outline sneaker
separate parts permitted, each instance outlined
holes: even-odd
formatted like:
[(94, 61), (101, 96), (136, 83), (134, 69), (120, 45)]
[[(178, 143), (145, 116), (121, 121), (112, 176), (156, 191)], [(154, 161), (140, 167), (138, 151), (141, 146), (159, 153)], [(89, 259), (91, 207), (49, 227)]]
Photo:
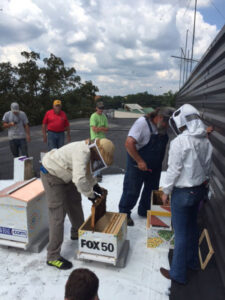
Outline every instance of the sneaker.
[(127, 226), (134, 226), (134, 222), (130, 216), (128, 216), (127, 219)]
[(72, 263), (62, 257), (61, 258), (57, 259), (59, 260), (47, 261), (47, 265), (55, 267), (61, 270), (65, 270), (70, 269), (73, 267)]

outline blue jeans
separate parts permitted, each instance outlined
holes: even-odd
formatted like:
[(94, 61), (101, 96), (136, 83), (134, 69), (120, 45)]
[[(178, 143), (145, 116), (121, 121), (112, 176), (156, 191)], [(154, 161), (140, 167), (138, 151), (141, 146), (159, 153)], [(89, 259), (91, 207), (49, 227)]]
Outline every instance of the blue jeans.
[(64, 132), (58, 132), (48, 131), (48, 151), (52, 150), (53, 149), (57, 148), (57, 149), (63, 146), (64, 144), (64, 140), (65, 136)]
[(21, 152), (22, 157), (23, 156), (27, 156), (28, 158), (28, 151), (27, 142), (25, 138), (21, 138), (23, 139), (13, 139), (9, 141), (10, 147), (10, 149), (13, 155), (13, 157), (17, 157), (21, 156), (19, 155), (20, 153), (18, 152)]
[(198, 187), (184, 188), (174, 188), (172, 194), (171, 201), (172, 223), (174, 229), (175, 235), (175, 246), (172, 261), (170, 273), (171, 278), (177, 282), (185, 284), (187, 281), (187, 268), (193, 269), (198, 269), (199, 265), (198, 250), (198, 245), (199, 233), (197, 223), (197, 219), (199, 203), (203, 199), (205, 191), (205, 186), (196, 186)]
[(147, 210), (151, 209), (150, 208), (150, 200), (152, 188), (152, 175), (148, 172), (144, 172), (140, 170), (136, 167), (134, 167), (135, 162), (133, 162), (128, 156), (127, 163), (125, 177), (124, 176), (123, 191), (119, 205), (119, 211), (122, 213), (126, 213), (129, 215), (131, 214), (131, 210), (133, 209), (137, 202), (143, 185), (144, 183), (144, 186), (138, 208), (138, 213), (143, 216), (146, 216)]

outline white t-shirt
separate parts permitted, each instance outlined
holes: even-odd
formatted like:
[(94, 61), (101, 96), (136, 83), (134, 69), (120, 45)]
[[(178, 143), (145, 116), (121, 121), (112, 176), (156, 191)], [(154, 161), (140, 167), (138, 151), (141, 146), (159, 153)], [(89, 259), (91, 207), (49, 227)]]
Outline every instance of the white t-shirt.
[[(145, 146), (149, 141), (151, 135), (149, 127), (145, 118), (146, 117), (139, 117), (132, 126), (128, 134), (128, 136), (132, 137), (133, 138), (137, 141), (136, 148), (138, 150)], [(158, 133), (156, 126), (150, 121), (153, 133), (156, 134)]]

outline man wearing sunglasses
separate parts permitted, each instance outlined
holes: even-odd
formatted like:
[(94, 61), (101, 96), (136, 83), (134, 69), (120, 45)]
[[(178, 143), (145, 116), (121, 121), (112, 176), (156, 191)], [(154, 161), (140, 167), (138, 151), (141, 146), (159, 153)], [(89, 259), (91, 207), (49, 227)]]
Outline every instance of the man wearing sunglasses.
[(45, 190), (49, 213), (49, 243), (47, 249), (47, 265), (55, 267), (59, 269), (71, 269), (72, 263), (61, 257), (60, 253), (63, 240), (64, 226), (64, 220), (67, 213), (71, 223), (71, 239), (74, 240), (78, 239), (78, 230), (84, 221), (83, 212), (81, 202), (81, 193), (94, 203), (99, 194), (102, 194), (102, 190), (93, 176), (94, 171), (103, 169), (111, 165), (113, 161), (114, 151), (114, 145), (109, 139), (97, 139), (93, 141), (89, 139), (68, 144), (58, 149), (53, 149), (45, 155), (42, 161), (41, 172), (41, 177)]

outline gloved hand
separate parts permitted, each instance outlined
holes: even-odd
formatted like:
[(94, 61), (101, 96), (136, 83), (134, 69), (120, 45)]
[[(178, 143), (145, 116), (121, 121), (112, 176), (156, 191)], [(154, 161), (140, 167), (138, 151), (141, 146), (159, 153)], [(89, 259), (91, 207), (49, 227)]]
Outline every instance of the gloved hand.
[(97, 184), (95, 184), (93, 188), (94, 192), (100, 195), (104, 194), (103, 193), (103, 191), (101, 187)]
[(93, 205), (95, 202), (95, 200), (100, 196), (98, 194), (94, 193), (94, 197), (90, 198), (89, 196), (88, 199), (88, 200), (92, 201)]

